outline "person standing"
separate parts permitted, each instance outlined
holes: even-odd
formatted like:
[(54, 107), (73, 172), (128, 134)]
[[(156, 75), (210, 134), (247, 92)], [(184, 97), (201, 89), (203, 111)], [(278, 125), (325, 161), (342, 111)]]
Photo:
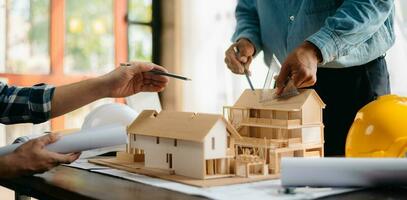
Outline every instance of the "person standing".
[[(277, 88), (277, 93), (281, 93), (287, 80), (291, 78), (297, 88), (311, 88), (315, 89), (327, 106), (323, 114), (323, 119), (325, 127), (325, 156), (344, 155), (346, 136), (357, 111), (362, 107), (379, 96), (390, 93), (390, 83), (384, 54), (394, 44), (395, 38), (393, 28), (394, 0), (301, 0), (239, 0), (236, 9), (237, 26), (232, 39), (234, 43), (225, 51), (225, 63), (232, 72), (238, 74), (244, 74), (245, 68), (250, 66), (251, 58), (263, 50), (265, 63), (269, 66), (274, 53), (279, 60), (284, 61), (276, 82)], [(238, 56), (235, 52), (235, 47), (239, 52)]]

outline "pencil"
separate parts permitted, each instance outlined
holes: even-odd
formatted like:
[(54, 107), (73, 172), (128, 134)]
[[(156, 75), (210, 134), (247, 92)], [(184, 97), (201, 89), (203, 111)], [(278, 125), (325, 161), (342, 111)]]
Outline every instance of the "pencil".
[(148, 72), (155, 74), (155, 75), (159, 75), (166, 76), (170, 77), (183, 80), (188, 80), (186, 81), (192, 80), (192, 79), (182, 76), (175, 74), (165, 72), (155, 69), (152, 70)]
[[(182, 80), (188, 80), (186, 81), (192, 80), (192, 79), (182, 76), (175, 74), (164, 72), (160, 70), (156, 69), (154, 69), (150, 71), (147, 72), (152, 73), (156, 75), (166, 76)], [(129, 63), (121, 63), (120, 66), (131, 66), (131, 64)]]

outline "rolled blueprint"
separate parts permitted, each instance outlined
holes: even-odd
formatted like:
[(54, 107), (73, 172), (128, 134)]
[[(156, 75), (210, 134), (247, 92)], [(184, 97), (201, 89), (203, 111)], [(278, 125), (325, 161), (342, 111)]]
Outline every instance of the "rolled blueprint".
[[(61, 153), (68, 153), (79, 152), (87, 150), (118, 145), (125, 144), (127, 143), (126, 127), (122, 125), (114, 124), (115, 125), (100, 126), (102, 127), (88, 129), (79, 131), (68, 135), (63, 135), (59, 140), (52, 144), (47, 145), (46, 148), (51, 151)], [(0, 148), (0, 156), (8, 154), (12, 152), (24, 143), (17, 143)]]
[(283, 186), (318, 186), (327, 187), (370, 187), (372, 186), (407, 185), (407, 158), (282, 158), (281, 169), (281, 180)]

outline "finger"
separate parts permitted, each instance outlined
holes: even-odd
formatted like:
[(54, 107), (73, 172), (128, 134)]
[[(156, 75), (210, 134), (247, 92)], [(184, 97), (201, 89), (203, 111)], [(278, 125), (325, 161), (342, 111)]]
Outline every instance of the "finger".
[(142, 91), (149, 92), (158, 92), (163, 90), (164, 89), (163, 87), (159, 87), (152, 84), (148, 84), (150, 85), (143, 85), (142, 87)]
[(301, 84), (305, 81), (306, 75), (305, 77), (305, 72), (302, 72), (302, 71), (298, 73), (294, 73), (291, 77), (295, 86), (298, 88), (302, 85)]
[(51, 152), (49, 152), (49, 154), (52, 158), (55, 165), (62, 164), (67, 164), (71, 163), (80, 157), (80, 153), (63, 154)]
[(249, 69), (249, 67), (252, 61), (252, 57), (250, 57), (252, 56), (248, 57), (248, 59), (245, 65), (244, 64), (245, 70), (246, 71), (250, 74), (248, 75), (251, 75), (251, 73)]
[(152, 63), (148, 63), (150, 64), (154, 67), (153, 68), (164, 72), (168, 73), (168, 70), (165, 68), (159, 65)]
[(131, 66), (127, 67), (127, 69), (132, 71), (133, 73), (138, 74), (136, 73), (146, 72), (152, 70), (156, 65), (152, 63), (144, 62), (131, 62)]
[(167, 83), (157, 82), (153, 82), (150, 84), (152, 84), (157, 87), (166, 87), (167, 85)]
[(254, 52), (250, 49), (250, 47), (248, 43), (242, 40), (241, 39), (238, 43), (237, 41), (237, 48), (239, 52), (239, 61), (243, 63), (247, 63), (249, 58), (250, 57), (252, 56)]
[(314, 85), (316, 81), (316, 78), (312, 76), (309, 76), (308, 78), (303, 81), (303, 83), (298, 87), (300, 88), (309, 87)]
[(165, 76), (153, 74), (154, 73), (143, 73), (143, 78), (145, 79), (149, 79), (157, 81), (165, 82), (169, 82), (169, 78)]
[(143, 82), (144, 84), (157, 83), (164, 83), (162, 84), (166, 83), (165, 84), (169, 82), (166, 80), (165, 81), (152, 79), (146, 78), (144, 80), (143, 78)]
[(236, 51), (234, 49), (236, 45), (237, 44), (232, 44), (225, 53), (225, 60), (229, 69), (234, 73), (239, 74), (243, 74), (243, 70), (241, 73), (240, 71), (244, 69), (241, 63), (237, 59)]
[(225, 57), (225, 64), (226, 62), (228, 69), (229, 67), (229, 70), (236, 74), (237, 74), (240, 72), (233, 66), (232, 65), (229, 58), (227, 57)]
[(240, 61), (238, 61), (234, 51), (229, 51), (227, 54), (227, 55), (229, 59), (229, 68), (235, 73), (240, 74), (244, 74), (244, 67)]
[(150, 79), (145, 79), (144, 81), (143, 79), (143, 84), (146, 85), (150, 85), (152, 82), (152, 80)]
[(52, 133), (45, 135), (38, 138), (34, 139), (34, 143), (39, 144), (41, 148), (42, 147), (43, 147), (49, 144), (56, 142), (60, 137), (60, 135), (56, 133)]
[(289, 65), (285, 64), (283, 64), (279, 74), (276, 81), (276, 94), (279, 95), (283, 92), (284, 88), (290, 74), (290, 69)]

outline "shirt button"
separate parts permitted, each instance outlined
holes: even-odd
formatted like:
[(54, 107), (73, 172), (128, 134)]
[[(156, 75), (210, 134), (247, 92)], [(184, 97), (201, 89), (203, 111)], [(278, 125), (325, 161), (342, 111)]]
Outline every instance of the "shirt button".
[(294, 21), (295, 19), (295, 17), (293, 15), (289, 17), (290, 21)]

